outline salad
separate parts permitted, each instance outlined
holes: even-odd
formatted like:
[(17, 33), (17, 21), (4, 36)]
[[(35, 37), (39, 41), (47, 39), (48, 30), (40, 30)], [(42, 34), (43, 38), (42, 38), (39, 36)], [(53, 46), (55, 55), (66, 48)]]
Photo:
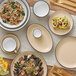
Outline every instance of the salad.
[(62, 17), (56, 17), (52, 19), (53, 21), (53, 28), (56, 29), (67, 29), (71, 26), (69, 26), (69, 22), (66, 16)]
[(33, 54), (31, 55), (25, 55), (19, 58), (18, 62), (15, 63), (14, 70), (14, 76), (43, 76), (43, 72), (44, 72), (42, 64), (43, 64), (41, 60), (42, 59), (40, 59), (34, 55)]
[(4, 75), (3, 76), (8, 74), (10, 72), (7, 71), (8, 67), (8, 63), (4, 61), (2, 56), (0, 56), (0, 75)]

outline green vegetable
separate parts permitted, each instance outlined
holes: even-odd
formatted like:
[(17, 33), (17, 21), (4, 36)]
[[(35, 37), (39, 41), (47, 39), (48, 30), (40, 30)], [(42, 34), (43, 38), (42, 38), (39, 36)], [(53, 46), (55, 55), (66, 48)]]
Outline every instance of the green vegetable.
[(11, 13), (15, 12), (14, 11), (13, 9)]
[(2, 76), (3, 74), (3, 76), (8, 74), (10, 72), (6, 71), (5, 73), (4, 69), (1, 74)]
[(10, 16), (10, 13), (8, 13), (8, 16)]
[(11, 2), (12, 5), (16, 4), (14, 3), (16, 2)]
[(0, 54), (0, 59), (4, 59), (3, 58)]
[(19, 65), (17, 65), (17, 68), (19, 68)]
[(25, 15), (24, 11), (21, 12), (22, 16), (26, 16)]
[(4, 24), (5, 23), (7, 22), (3, 20)]
[(13, 5), (11, 5), (11, 8), (15, 9), (15, 6)]
[(30, 71), (29, 69), (25, 70), (27, 71), (27, 74), (31, 72)]
[(7, 23), (10, 22), (9, 18), (8, 20), (7, 18)]
[(6, 13), (4, 8), (3, 13), (4, 15)]
[(18, 14), (18, 17), (20, 17), (20, 14)]

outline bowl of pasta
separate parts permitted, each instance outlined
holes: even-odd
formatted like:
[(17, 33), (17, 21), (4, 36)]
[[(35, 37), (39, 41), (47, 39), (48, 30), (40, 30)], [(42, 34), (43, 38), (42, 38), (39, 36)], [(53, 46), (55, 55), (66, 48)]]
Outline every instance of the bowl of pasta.
[(0, 26), (4, 29), (10, 31), (15, 31), (20, 29), (26, 25), (30, 17), (30, 8), (26, 0), (2, 0), (0, 7), (1, 7), (0, 10)]

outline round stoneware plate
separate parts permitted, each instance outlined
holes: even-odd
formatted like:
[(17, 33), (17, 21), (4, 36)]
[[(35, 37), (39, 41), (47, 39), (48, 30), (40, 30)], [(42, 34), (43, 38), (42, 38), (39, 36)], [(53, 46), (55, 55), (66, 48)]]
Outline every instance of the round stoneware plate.
[[(52, 37), (51, 37), (49, 32), (42, 26), (38, 24), (33, 24), (31, 25), (30, 25), (27, 31), (27, 36), (29, 41), (33, 48), (40, 52), (44, 53), (49, 52), (52, 48), (53, 42), (52, 41)], [(33, 35), (34, 28), (35, 29), (40, 29), (42, 32), (42, 36), (39, 38), (35, 38)]]
[[(7, 24), (2, 21), (1, 16), (0, 19), (0, 26), (4, 29), (10, 31), (15, 31), (20, 29), (26, 25), (30, 17), (30, 8), (26, 0), (15, 0), (16, 1), (20, 3), (22, 6), (24, 10), (25, 14), (24, 19), (17, 25), (11, 25)], [(0, 7), (0, 12), (4, 4), (5, 3), (9, 0), (3, 0), (0, 5), (1, 9)], [(14, 0), (11, 0), (13, 1), (14, 1)]]
[[(10, 54), (17, 53), (19, 50), (20, 46), (20, 42), (18, 38), (14, 35), (10, 34), (6, 35), (2, 38), (1, 43), (1, 48), (3, 52)], [(10, 38), (9, 37), (14, 39), (16, 42), (16, 47), (15, 51), (7, 52), (3, 47), (3, 42), (6, 38)]]
[(39, 58), (39, 60), (40, 58), (43, 64), (42, 66), (43, 66), (44, 71), (43, 76), (46, 76), (47, 74), (47, 66), (45, 60), (39, 55), (33, 52), (25, 52), (23, 53), (18, 55), (13, 61), (11, 65), (11, 76), (14, 76), (14, 72), (13, 74), (15, 63), (17, 62), (21, 56), (28, 55), (32, 55), (32, 54)]
[(56, 57), (59, 63), (63, 66), (67, 68), (76, 68), (76, 38), (74, 37), (68, 37), (60, 41), (56, 48)]
[[(49, 26), (52, 32), (58, 35), (64, 35), (70, 32), (73, 26), (73, 20), (71, 16), (68, 12), (61, 10), (59, 11), (57, 11), (50, 16), (49, 22)], [(62, 30), (64, 29), (54, 29), (53, 26), (53, 20), (52, 19), (56, 17), (64, 17), (65, 15), (68, 19), (70, 26), (70, 28), (68, 29)]]

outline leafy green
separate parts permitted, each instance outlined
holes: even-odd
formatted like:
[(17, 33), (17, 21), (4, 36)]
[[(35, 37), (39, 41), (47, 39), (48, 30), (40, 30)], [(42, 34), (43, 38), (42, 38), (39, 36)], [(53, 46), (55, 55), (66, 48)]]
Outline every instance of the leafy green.
[(7, 23), (10, 22), (9, 18), (8, 20), (7, 18)]
[(27, 74), (31, 72), (30, 71), (29, 69), (25, 70), (27, 71)]
[(11, 8), (15, 9), (15, 6), (13, 5), (11, 5)]
[(20, 14), (18, 14), (18, 17), (20, 17)]
[(10, 13), (8, 13), (8, 16), (10, 16)]
[(14, 11), (13, 9), (11, 13), (15, 12)]
[(11, 2), (12, 5), (16, 4), (14, 3), (16, 2)]
[(3, 13), (4, 15), (6, 13), (4, 8)]
[(5, 23), (8, 22), (3, 20), (4, 24)]
[(3, 58), (0, 54), (0, 59), (4, 59)]
[(25, 15), (24, 11), (21, 12), (22, 16), (26, 16)]

